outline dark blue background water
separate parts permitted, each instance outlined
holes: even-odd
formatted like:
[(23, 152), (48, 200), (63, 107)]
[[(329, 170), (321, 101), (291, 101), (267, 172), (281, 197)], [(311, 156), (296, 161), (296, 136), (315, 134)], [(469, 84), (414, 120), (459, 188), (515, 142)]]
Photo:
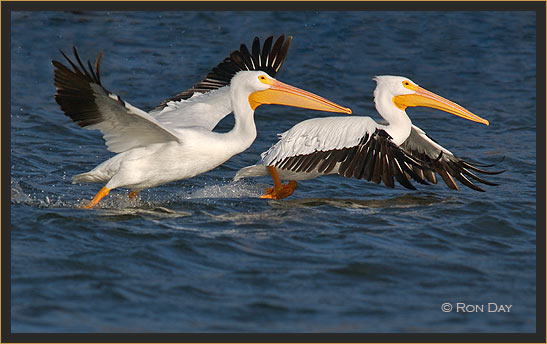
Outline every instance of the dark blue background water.
[[(530, 12), (16, 12), (12, 14), (11, 178), (12, 326), (13, 332), (324, 332), (535, 332), (536, 177), (535, 14)], [(353, 109), (354, 114), (378, 117), (372, 105), (373, 75), (404, 75), (426, 88), (459, 103), (492, 122), (488, 127), (437, 111), (422, 108), (408, 109), (413, 121), (444, 146), (459, 155), (490, 163), (506, 158), (496, 167), (507, 171), (490, 179), (501, 184), (482, 194), (466, 188), (456, 193), (443, 185), (421, 186), (414, 192), (398, 186), (393, 190), (367, 182), (329, 176), (303, 182), (293, 196), (283, 201), (268, 201), (257, 198), (271, 181), (265, 178), (233, 184), (229, 182), (239, 168), (253, 163), (276, 139), (276, 134), (305, 119), (328, 114), (284, 107), (260, 107), (255, 115), (259, 136), (251, 148), (218, 168), (200, 176), (144, 191), (136, 207), (128, 202), (125, 190), (116, 190), (94, 211), (76, 209), (82, 200), (89, 200), (102, 185), (71, 185), (71, 175), (87, 171), (110, 156), (99, 133), (83, 130), (63, 115), (53, 98), (51, 59), (62, 59), (57, 49), (70, 50), (75, 43), (83, 56), (92, 60), (100, 50), (104, 53), (101, 70), (103, 84), (132, 104), (147, 110), (195, 83), (242, 42), (250, 44), (254, 36), (293, 34), (293, 43), (278, 79), (314, 92)], [(440, 308), (444, 302), (474, 304), (511, 304), (511, 313), (445, 313)], [(234, 120), (226, 118), (218, 130), (228, 131)]]

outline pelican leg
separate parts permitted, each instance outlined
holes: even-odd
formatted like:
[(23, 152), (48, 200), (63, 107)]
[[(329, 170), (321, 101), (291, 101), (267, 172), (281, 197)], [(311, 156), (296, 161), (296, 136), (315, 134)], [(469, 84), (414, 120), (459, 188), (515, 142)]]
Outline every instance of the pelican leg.
[(131, 202), (134, 202), (136, 197), (138, 196), (138, 191), (130, 191), (128, 195), (130, 199)]
[(266, 194), (261, 196), (261, 198), (272, 199), (280, 199), (285, 198), (291, 195), (297, 187), (297, 182), (293, 180), (290, 181), (286, 184), (282, 184), (276, 169), (272, 166), (268, 166), (268, 170), (273, 179), (274, 185), (272, 188), (268, 188), (265, 190)]
[(100, 200), (104, 197), (108, 195), (110, 191), (105, 185), (95, 196), (91, 201), (90, 203), (84, 206), (82, 206), (80, 207), (84, 209), (88, 209), (92, 208), (97, 205)]

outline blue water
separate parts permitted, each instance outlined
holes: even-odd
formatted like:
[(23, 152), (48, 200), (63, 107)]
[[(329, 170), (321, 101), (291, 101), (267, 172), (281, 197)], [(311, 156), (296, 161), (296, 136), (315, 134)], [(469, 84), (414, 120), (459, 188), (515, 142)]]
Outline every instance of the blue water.
[[(11, 330), (19, 333), (48, 332), (536, 332), (536, 77), (535, 14), (529, 12), (303, 12), (12, 12), (11, 65)], [(68, 52), (75, 43), (83, 57), (92, 59), (102, 50), (102, 83), (132, 105), (148, 110), (197, 81), (241, 43), (250, 44), (254, 36), (293, 34), (293, 43), (278, 79), (311, 91), (353, 109), (354, 114), (377, 117), (372, 101), (373, 75), (405, 75), (429, 90), (451, 99), (490, 121), (489, 127), (434, 110), (415, 108), (408, 111), (414, 123), (455, 154), (489, 164), (504, 158), (495, 168), (507, 171), (489, 179), (500, 184), (481, 193), (466, 188), (456, 192), (441, 184), (410, 191), (398, 185), (394, 190), (368, 182), (332, 176), (301, 182), (294, 195), (282, 201), (268, 201), (257, 198), (271, 182), (268, 178), (230, 182), (238, 169), (256, 162), (259, 154), (276, 142), (276, 134), (305, 119), (328, 114), (277, 106), (261, 106), (255, 114), (259, 135), (251, 148), (204, 175), (143, 191), (136, 205), (129, 204), (125, 190), (116, 190), (93, 211), (76, 208), (84, 200), (90, 200), (102, 185), (71, 183), (71, 176), (89, 170), (110, 156), (99, 133), (81, 129), (62, 113), (54, 100), (51, 59), (62, 60), (58, 47)], [(471, 305), (512, 305), (509, 312), (456, 312), (456, 303)], [(226, 117), (217, 130), (228, 131), (234, 120)], [(455, 309), (443, 313), (441, 305), (448, 301)]]

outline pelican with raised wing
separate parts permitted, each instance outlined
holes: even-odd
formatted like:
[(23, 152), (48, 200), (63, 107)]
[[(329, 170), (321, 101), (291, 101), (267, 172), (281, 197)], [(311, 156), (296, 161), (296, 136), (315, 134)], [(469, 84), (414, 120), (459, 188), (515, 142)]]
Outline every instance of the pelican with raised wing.
[[(100, 53), (97, 57), (94, 70), (89, 61), (85, 67), (74, 48), (75, 63), (65, 56), (72, 69), (55, 60), (54, 84), (57, 90), (55, 98), (65, 114), (83, 128), (101, 130), (109, 150), (118, 154), (107, 160), (88, 172), (73, 176), (73, 182), (93, 182), (106, 184), (85, 208), (92, 208), (113, 189), (121, 187), (130, 189), (130, 197), (134, 197), (140, 190), (169, 182), (192, 177), (210, 170), (222, 164), (234, 155), (246, 150), (253, 142), (257, 134), (254, 119), (254, 109), (263, 104), (279, 104), (323, 111), (351, 113), (350, 109), (343, 107), (314, 94), (280, 82), (264, 71), (236, 71), (235, 76), (231, 77), (228, 87), (222, 86), (216, 90), (210, 91), (208, 101), (202, 102), (200, 113), (206, 115), (208, 106), (218, 109), (218, 103), (223, 111), (216, 111), (214, 120), (206, 124), (183, 117), (178, 122), (176, 116), (162, 116), (162, 109), (152, 115), (134, 107), (103, 87), (99, 75)], [(211, 131), (219, 120), (218, 112), (233, 111), (235, 120), (234, 128), (225, 134)], [(175, 108), (177, 100), (170, 100), (165, 105)], [(221, 98), (216, 97), (219, 92), (227, 92)], [(225, 103), (226, 94), (230, 102)]]
[[(395, 180), (408, 189), (415, 189), (410, 178), (422, 184), (437, 183), (436, 174), (440, 175), (449, 188), (459, 190), (456, 180), (466, 186), (478, 191), (484, 191), (473, 182), (478, 182), (488, 185), (497, 185), (480, 177), (475, 173), (496, 174), (503, 172), (491, 172), (479, 167), (489, 167), (489, 165), (472, 164), (456, 156), (426, 135), (424, 131), (413, 124), (405, 111), (407, 107), (424, 106), (448, 112), (466, 119), (488, 125), (488, 121), (476, 115), (459, 105), (422, 88), (408, 78), (397, 76), (378, 76), (373, 79), (378, 83), (374, 93), (374, 100), (377, 111), (389, 124), (379, 124), (369, 117), (357, 117), (351, 116), (316, 118), (307, 120), (299, 123), (281, 135), (280, 140), (267, 151), (262, 153), (260, 163), (241, 169), (235, 176), (234, 180), (249, 177), (272, 175), (274, 186), (267, 189), (262, 198), (280, 199), (290, 196), (297, 187), (296, 180), (305, 180), (328, 174), (337, 174), (350, 178), (364, 179), (393, 188)], [(287, 184), (282, 184), (280, 179), (290, 180)]]

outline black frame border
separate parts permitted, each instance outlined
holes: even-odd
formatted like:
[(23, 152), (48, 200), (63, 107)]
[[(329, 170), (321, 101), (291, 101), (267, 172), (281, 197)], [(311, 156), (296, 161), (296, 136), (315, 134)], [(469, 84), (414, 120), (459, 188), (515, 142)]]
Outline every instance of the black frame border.
[[(119, 1), (10, 1), (1, 3), (1, 70), (2, 102), (1, 130), (2, 194), (0, 199), (2, 204), (1, 265), (2, 286), (1, 291), (2, 306), (1, 343), (85, 343), (96, 342), (151, 343), (193, 342), (198, 343), (223, 342), (262, 342), (266, 343), (281, 342), (325, 343), (330, 342), (379, 342), (383, 343), (402, 342), (421, 342), (425, 343), (440, 342), (454, 343), (467, 342), (500, 343), (546, 343), (546, 335), (545, 265), (546, 219), (540, 210), (546, 208), (546, 66), (543, 62), (546, 58), (546, 1), (504, 1), (500, 2), (482, 1), (444, 1), (440, 2), (418, 1), (329, 1), (325, 2), (285, 1), (181, 1), (135, 1), (131, 2)], [(536, 11), (536, 121), (539, 134), (536, 138), (536, 230), (536, 291), (536, 333), (404, 333), (400, 334), (380, 333), (172, 333), (39, 333), (26, 334), (11, 332), (11, 282), (11, 244), (11, 215), (10, 210), (11, 196), (8, 192), (11, 181), (11, 158), (10, 153), (11, 127), (10, 123), (11, 103), (11, 11), (64, 11), (77, 9), (83, 11), (170, 10), (193, 11), (206, 10), (233, 11), (306, 10), (329, 11), (392, 11), (477, 11), (484, 10), (507, 11)]]

